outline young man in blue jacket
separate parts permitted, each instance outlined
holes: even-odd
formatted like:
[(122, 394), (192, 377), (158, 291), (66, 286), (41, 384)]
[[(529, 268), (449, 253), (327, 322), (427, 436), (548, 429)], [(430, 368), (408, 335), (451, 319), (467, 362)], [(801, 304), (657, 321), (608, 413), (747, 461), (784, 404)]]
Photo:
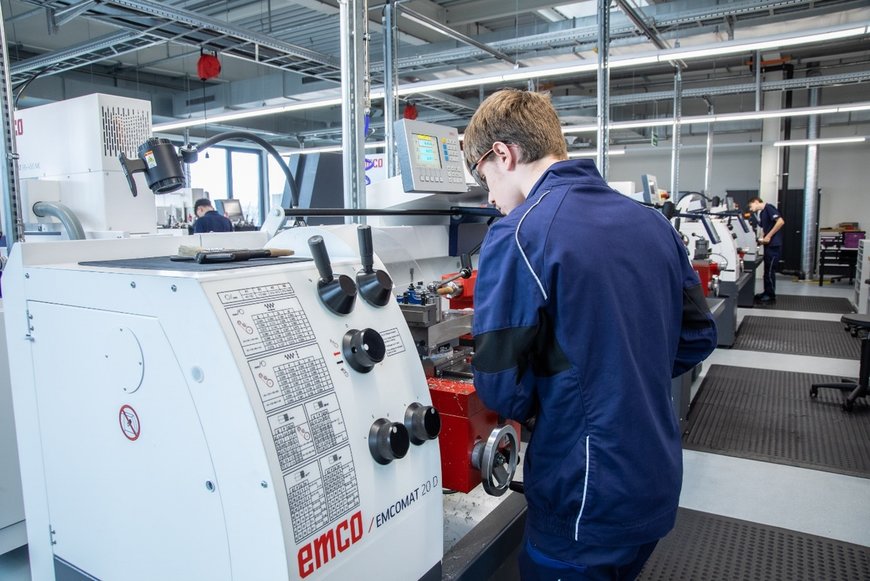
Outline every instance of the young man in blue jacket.
[(465, 131), (464, 152), (470, 171), (505, 217), (492, 225), (481, 250), (477, 288), (474, 323), (476, 353), (473, 361), (475, 386), (484, 403), (499, 414), (534, 426), (524, 462), (525, 493), (528, 504), (526, 538), (519, 558), (522, 579), (634, 579), (658, 542), (674, 525), (682, 479), (681, 435), (671, 401), (671, 380), (707, 357), (717, 344), (715, 325), (679, 234), (662, 215), (610, 189), (589, 160), (569, 160), (558, 117), (547, 96), (524, 91), (503, 90), (483, 102)]

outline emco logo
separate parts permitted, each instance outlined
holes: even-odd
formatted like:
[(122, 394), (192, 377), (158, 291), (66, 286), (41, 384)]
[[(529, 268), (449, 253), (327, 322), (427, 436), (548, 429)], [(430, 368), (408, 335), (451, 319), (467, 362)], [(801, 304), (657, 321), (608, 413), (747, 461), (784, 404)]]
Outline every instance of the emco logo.
[(299, 574), (301, 578), (305, 578), (359, 541), (363, 535), (363, 525), (361, 512), (358, 511), (350, 517), (340, 522), (334, 529), (330, 529), (299, 549), (297, 556)]

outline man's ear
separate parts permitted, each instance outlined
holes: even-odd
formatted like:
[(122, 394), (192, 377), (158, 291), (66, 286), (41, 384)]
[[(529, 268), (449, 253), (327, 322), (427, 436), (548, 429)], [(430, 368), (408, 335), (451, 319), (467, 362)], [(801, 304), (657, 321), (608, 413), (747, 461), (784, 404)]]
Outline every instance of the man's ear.
[(502, 142), (495, 142), (493, 145), (494, 153), (499, 159), (499, 161), (507, 171), (511, 171), (515, 169), (519, 158), (519, 153), (516, 147), (512, 147)]

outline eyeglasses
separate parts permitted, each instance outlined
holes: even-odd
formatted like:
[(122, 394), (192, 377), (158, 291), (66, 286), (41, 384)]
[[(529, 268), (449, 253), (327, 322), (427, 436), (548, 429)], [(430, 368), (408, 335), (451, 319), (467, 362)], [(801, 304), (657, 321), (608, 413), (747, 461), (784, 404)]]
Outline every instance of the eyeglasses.
[(470, 166), (469, 171), (471, 175), (479, 186), (485, 191), (489, 193), (489, 188), (486, 182), (486, 178), (479, 173), (477, 169), (479, 165), (489, 154), (493, 153), (494, 149), (495, 148), (491, 148), (481, 156), (475, 163)]

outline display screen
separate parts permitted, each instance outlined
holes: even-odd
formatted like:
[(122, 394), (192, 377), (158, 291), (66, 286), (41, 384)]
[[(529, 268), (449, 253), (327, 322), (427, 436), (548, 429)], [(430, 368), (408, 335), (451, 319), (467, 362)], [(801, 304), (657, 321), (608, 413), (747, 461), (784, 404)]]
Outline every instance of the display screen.
[(438, 149), (438, 141), (436, 137), (430, 135), (420, 134), (412, 134), (415, 143), (416, 161), (417, 166), (440, 169), (442, 166), (440, 156)]
[(244, 218), (240, 201), (235, 199), (226, 199), (224, 200), (218, 200), (222, 207), (217, 209), (232, 221), (237, 221)]

